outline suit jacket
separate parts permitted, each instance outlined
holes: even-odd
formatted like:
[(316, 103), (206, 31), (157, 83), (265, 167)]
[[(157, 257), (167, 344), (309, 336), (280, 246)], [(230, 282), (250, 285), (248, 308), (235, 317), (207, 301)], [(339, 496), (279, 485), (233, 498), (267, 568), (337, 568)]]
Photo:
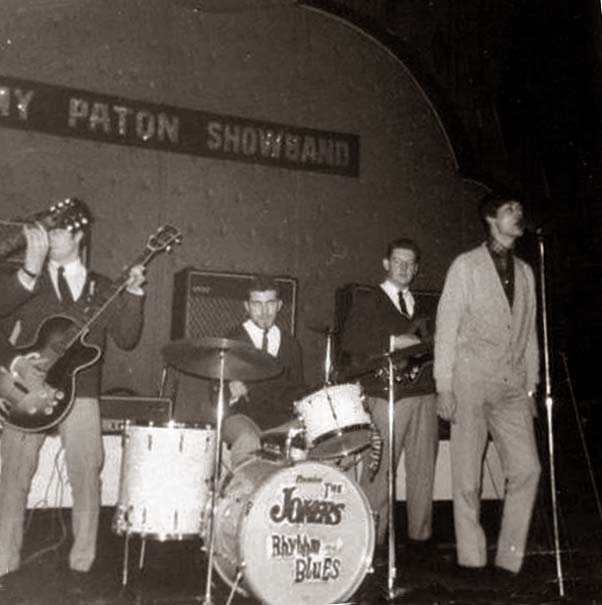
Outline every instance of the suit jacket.
[[(18, 347), (35, 344), (37, 329), (44, 319), (57, 314), (69, 315), (69, 306), (61, 301), (56, 294), (48, 271), (44, 270), (37, 280), (34, 290), (30, 292), (20, 284), (16, 271), (0, 272), (0, 291), (11, 294), (4, 296), (0, 309), (0, 315), (4, 315), (0, 320), (0, 365), (7, 367), (19, 352)], [(107, 316), (96, 323), (85, 341), (104, 349), (107, 331), (119, 347), (126, 349), (132, 348), (137, 343), (142, 327), (142, 310), (144, 297), (123, 293), (110, 309)], [(97, 363), (77, 374), (77, 396), (97, 396), (100, 391), (101, 365)], [(102, 299), (110, 289), (112, 283), (108, 278), (93, 272), (89, 272), (82, 294), (93, 304), (94, 300)], [(14, 346), (7, 340), (18, 323), (18, 335)]]
[[(381, 287), (378, 286), (356, 299), (344, 324), (341, 340), (341, 348), (344, 354), (343, 365), (347, 366), (345, 371), (352, 374), (357, 369), (362, 367), (369, 357), (376, 356), (389, 352), (390, 335), (415, 334), (424, 342), (428, 344), (432, 341), (433, 322), (436, 310), (435, 298), (413, 293), (415, 304), (413, 317), (403, 314), (393, 303)], [(365, 391), (376, 396), (386, 397), (386, 378), (375, 379), (372, 374), (361, 378)], [(430, 370), (426, 380), (429, 384), (422, 385), (420, 391), (433, 392)], [(403, 394), (401, 388), (395, 399)]]
[[(301, 346), (293, 336), (281, 329), (281, 339), (279, 351), (276, 357), (282, 364), (284, 369), (278, 376), (266, 380), (246, 383), (248, 390), (248, 401), (242, 400), (233, 405), (230, 409), (231, 413), (240, 413), (248, 416), (263, 430), (278, 426), (290, 420), (294, 415), (293, 402), (304, 394), (306, 390), (304, 382)], [(229, 338), (253, 345), (247, 332), (241, 324), (227, 336)]]
[(487, 246), (484, 244), (457, 257), (449, 269), (438, 308), (436, 324), (434, 373), (438, 391), (453, 391), (453, 382), (460, 377), (518, 386), (530, 390), (535, 388), (539, 379), (539, 358), (536, 328), (536, 298), (533, 272), (525, 262), (518, 258), (514, 257), (515, 287), (513, 305), (511, 309)]

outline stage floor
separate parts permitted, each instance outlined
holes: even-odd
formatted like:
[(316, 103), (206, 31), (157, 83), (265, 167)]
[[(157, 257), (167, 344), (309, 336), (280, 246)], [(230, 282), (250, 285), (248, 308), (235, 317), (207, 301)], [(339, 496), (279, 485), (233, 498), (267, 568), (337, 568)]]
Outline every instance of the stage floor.
[[(597, 517), (582, 492), (582, 499), (567, 513), (561, 515), (563, 542), (561, 550), (565, 593), (564, 600), (559, 595), (550, 520), (545, 507), (539, 506), (535, 513), (528, 553), (523, 570), (516, 580), (509, 582), (487, 571), (479, 576), (463, 576), (455, 565), (451, 508), (450, 502), (436, 502), (434, 538), (428, 546), (418, 549), (409, 546), (404, 539), (404, 504), (398, 504), (399, 533), (394, 603), (457, 605), (462, 603), (537, 604), (564, 603), (602, 604), (602, 534)], [(102, 605), (199, 603), (205, 595), (206, 558), (197, 539), (178, 542), (147, 542), (144, 567), (141, 573), (137, 567), (140, 542), (133, 537), (130, 542), (130, 567), (128, 585), (124, 588), (121, 584), (124, 540), (110, 531), (112, 509), (103, 507), (97, 560), (91, 573), (74, 576), (65, 570), (69, 541), (65, 529), (69, 524), (69, 510), (50, 509), (38, 510), (29, 517), (24, 549), (24, 564), (21, 570), (7, 576), (0, 591), (0, 603), (8, 605)], [(359, 604), (387, 603), (388, 567), (386, 553), (377, 548), (373, 563), (373, 572), (366, 574), (359, 588), (346, 601)], [(484, 502), (483, 516), (490, 543), (494, 543), (500, 509), (499, 502)], [(220, 577), (214, 572), (213, 604), (227, 604), (230, 591)], [(232, 605), (249, 605), (259, 601), (234, 594)], [(294, 605), (290, 595), (282, 594), (281, 602)]]

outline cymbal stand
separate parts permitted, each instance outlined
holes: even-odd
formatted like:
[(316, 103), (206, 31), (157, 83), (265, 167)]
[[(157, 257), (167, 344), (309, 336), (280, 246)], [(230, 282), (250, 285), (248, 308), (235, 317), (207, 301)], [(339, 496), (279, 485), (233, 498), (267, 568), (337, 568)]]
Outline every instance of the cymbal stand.
[(556, 565), (560, 596), (564, 597), (564, 585), (562, 565), (560, 554), (560, 548), (555, 471), (555, 466), (552, 411), (554, 403), (551, 390), (550, 363), (550, 350), (548, 332), (547, 301), (546, 292), (545, 245), (543, 231), (540, 227), (536, 232), (539, 254), (539, 271), (541, 283), (541, 303), (543, 334), (544, 370), (545, 390), (545, 401), (547, 416), (547, 432), (550, 466), (550, 487), (552, 503), (553, 523)]
[(332, 376), (332, 340), (333, 334), (329, 329), (326, 333), (326, 347), (325, 351), (324, 374), (324, 384), (329, 386), (332, 382), (331, 378)]
[[(394, 422), (395, 408), (394, 403), (394, 365), (392, 356), (390, 354), (387, 359), (388, 363), (388, 439), (387, 462), (388, 500), (388, 599), (394, 599), (396, 595), (395, 588), (396, 573), (395, 520), (394, 508), (395, 506), (395, 478), (394, 457), (395, 445)], [(393, 352), (393, 343), (391, 342), (390, 352)]]
[(213, 605), (211, 593), (212, 591), (212, 580), (215, 534), (214, 528), (215, 512), (215, 506), (220, 479), (222, 440), (222, 427), (224, 415), (224, 384), (225, 360), (226, 350), (220, 350), (219, 355), (220, 364), (216, 432), (216, 451), (214, 465), (213, 483), (211, 494), (211, 502), (209, 528), (208, 558), (205, 597), (203, 601), (204, 605)]
[[(159, 397), (164, 397), (166, 388), (169, 370), (170, 367), (169, 364), (165, 364), (162, 370), (159, 391)], [(175, 395), (172, 399), (170, 396), (169, 409), (169, 421), (173, 421), (174, 417), (175, 399)]]

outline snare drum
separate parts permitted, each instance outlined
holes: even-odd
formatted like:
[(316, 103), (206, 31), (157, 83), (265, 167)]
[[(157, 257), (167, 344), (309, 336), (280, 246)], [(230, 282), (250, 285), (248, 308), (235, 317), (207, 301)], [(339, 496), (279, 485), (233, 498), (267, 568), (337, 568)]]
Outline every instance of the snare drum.
[(158, 426), (127, 423), (124, 428), (119, 496), (113, 522), (113, 530), (119, 534), (137, 534), (144, 538), (160, 540), (180, 540), (199, 536), (202, 515), (210, 494), (215, 454), (215, 430), (209, 426), (204, 427), (173, 423)]
[[(370, 507), (364, 494), (349, 478), (334, 467), (315, 461), (307, 461), (289, 465), (259, 455), (244, 461), (222, 480), (215, 508), (214, 566), (224, 581), (246, 597), (252, 595), (266, 605), (325, 605), (345, 601), (356, 591), (370, 568), (374, 549), (374, 527)], [(209, 508), (203, 528), (206, 543), (209, 527)]]
[(340, 385), (326, 386), (295, 403), (295, 408), (305, 429), (305, 435), (310, 457), (318, 459), (332, 459), (359, 452), (370, 445), (371, 431), (371, 418), (365, 407), (364, 398), (361, 387), (356, 384), (342, 384)]

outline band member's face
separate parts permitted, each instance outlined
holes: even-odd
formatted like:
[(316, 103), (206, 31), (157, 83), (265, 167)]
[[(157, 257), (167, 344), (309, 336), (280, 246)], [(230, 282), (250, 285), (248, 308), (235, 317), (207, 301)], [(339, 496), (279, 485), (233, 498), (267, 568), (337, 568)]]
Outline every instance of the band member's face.
[(58, 228), (49, 230), (49, 258), (54, 261), (60, 263), (68, 263), (78, 258), (79, 254), (79, 245), (83, 235), (82, 231), (73, 232), (66, 229), (60, 229)]
[(261, 329), (269, 329), (274, 325), (277, 316), (282, 306), (282, 302), (275, 291), (269, 290), (265, 291), (254, 291), (250, 292), (248, 301), (244, 302), (245, 308), (251, 320)]
[(392, 252), (389, 258), (383, 259), (383, 266), (387, 274), (387, 278), (399, 288), (407, 288), (413, 280), (418, 270), (418, 264), (416, 260), (416, 256), (413, 250), (402, 248), (395, 248)]
[(516, 238), (522, 236), (524, 231), (523, 209), (521, 203), (515, 200), (511, 200), (498, 207), (495, 217), (487, 217), (487, 221), (490, 226), (491, 232), (493, 236), (500, 235), (506, 237)]

